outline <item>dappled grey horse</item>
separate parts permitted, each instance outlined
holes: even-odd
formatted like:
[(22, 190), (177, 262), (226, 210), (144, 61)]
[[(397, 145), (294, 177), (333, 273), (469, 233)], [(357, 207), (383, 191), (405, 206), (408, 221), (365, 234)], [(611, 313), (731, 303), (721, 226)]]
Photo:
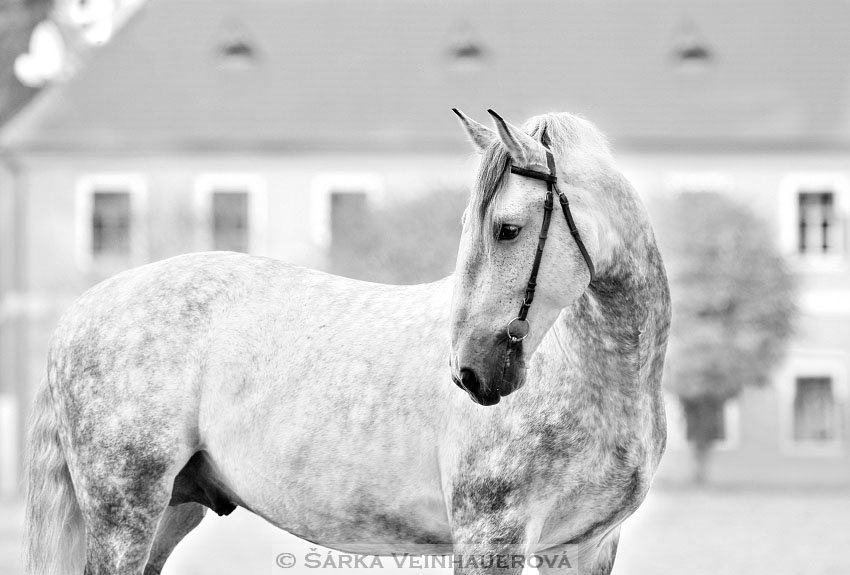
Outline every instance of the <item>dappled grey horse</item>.
[[(158, 574), (175, 545), (200, 522), (207, 508), (224, 515), (240, 505), (288, 532), (332, 548), (377, 554), (424, 551), (555, 557), (567, 550), (568, 563), (538, 561), (541, 571), (605, 575), (612, 567), (621, 523), (644, 499), (664, 448), (665, 422), (660, 382), (669, 321), (669, 298), (663, 266), (644, 209), (615, 165), (602, 137), (591, 124), (567, 114), (537, 116), (520, 130), (497, 117), (495, 133), (459, 113), (483, 159), (466, 214), (456, 275), (424, 286), (388, 286), (356, 281), (241, 254), (211, 253), (182, 256), (125, 272), (90, 289), (64, 315), (50, 343), (46, 378), (38, 393), (29, 443), (26, 555), (29, 574), (144, 575)], [(518, 572), (522, 566), (498, 561), (458, 561), (455, 572)], [(571, 203), (570, 218), (552, 217), (546, 234), (541, 228), (555, 189)], [(536, 277), (530, 305), (528, 291), (532, 267)]]

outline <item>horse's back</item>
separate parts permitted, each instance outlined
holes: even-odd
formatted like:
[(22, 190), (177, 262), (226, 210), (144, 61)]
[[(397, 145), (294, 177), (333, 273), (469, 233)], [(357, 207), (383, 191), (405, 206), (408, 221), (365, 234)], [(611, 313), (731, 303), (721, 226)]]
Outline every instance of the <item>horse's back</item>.
[[(354, 281), (270, 259), (223, 252), (183, 255), (123, 272), (85, 292), (61, 318), (49, 345), (48, 376), (53, 387), (84, 402), (86, 395), (113, 396), (122, 400), (141, 399), (136, 405), (148, 404), (155, 396), (184, 404), (200, 394), (200, 387), (209, 376), (214, 363), (239, 363), (248, 356), (264, 353), (263, 362), (274, 363), (278, 360), (310, 364), (324, 361), (308, 352), (328, 354), (331, 345), (335, 354), (356, 353), (357, 342), (379, 339), (391, 323), (422, 322), (414, 312), (406, 312), (398, 297), (406, 288)], [(317, 345), (312, 339), (322, 338), (328, 346)]]
[[(312, 293), (318, 299), (352, 291), (348, 284), (362, 283), (287, 264), (276, 260), (226, 252), (213, 252), (180, 256), (123, 272), (93, 287), (78, 298), (60, 320), (50, 344), (50, 367), (62, 367), (76, 374), (92, 370), (95, 358), (102, 372), (120, 369), (132, 370), (133, 366), (159, 367), (169, 371), (190, 359), (192, 349), (204, 344), (211, 330), (239, 322), (250, 323), (256, 319), (251, 314), (262, 315), (277, 314), (303, 321), (311, 310), (298, 305), (321, 283), (326, 294)], [(335, 289), (331, 287), (335, 282), (342, 284)]]
[(114, 376), (120, 373), (138, 375), (140, 370), (173, 374), (190, 364), (192, 351), (202, 344), (210, 328), (252, 290), (252, 283), (260, 290), (262, 275), (279, 277), (289, 274), (296, 277), (301, 270), (272, 260), (229, 253), (210, 253), (181, 256), (126, 271), (95, 286), (82, 295), (61, 318), (50, 343), (48, 365), (50, 378), (54, 383), (71, 382), (87, 376)]
[(199, 327), (227, 305), (236, 301), (250, 291), (260, 290), (308, 275), (326, 275), (271, 259), (229, 252), (209, 252), (183, 255), (131, 269), (116, 275), (92, 287), (79, 297), (60, 320), (56, 335), (77, 330), (88, 321), (103, 319), (116, 326), (124, 327), (122, 323), (137, 323), (141, 320), (150, 319), (165, 323), (169, 326), (192, 330)]

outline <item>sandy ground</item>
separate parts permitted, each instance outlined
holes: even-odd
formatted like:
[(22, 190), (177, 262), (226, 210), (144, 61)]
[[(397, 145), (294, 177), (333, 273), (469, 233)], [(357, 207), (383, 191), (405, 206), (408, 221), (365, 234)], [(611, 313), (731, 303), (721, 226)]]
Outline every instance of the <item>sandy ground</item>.
[[(624, 526), (614, 575), (850, 575), (850, 491), (817, 493), (787, 492), (660, 490), (656, 488), (636, 514)], [(307, 553), (315, 552), (326, 558), (326, 550), (309, 545), (272, 527), (249, 513), (239, 510), (227, 518), (210, 516), (179, 545), (163, 575), (276, 575), (299, 573), (316, 573), (319, 569), (287, 569), (276, 566), (276, 557), (283, 552), (293, 553), (303, 565)], [(19, 556), (22, 510), (20, 504), (0, 505), (0, 575), (22, 575)], [(408, 573), (450, 573), (449, 569), (416, 569), (409, 565)], [(328, 569), (337, 573), (374, 573), (376, 569), (366, 570)], [(385, 564), (381, 572), (392, 572), (391, 565)]]

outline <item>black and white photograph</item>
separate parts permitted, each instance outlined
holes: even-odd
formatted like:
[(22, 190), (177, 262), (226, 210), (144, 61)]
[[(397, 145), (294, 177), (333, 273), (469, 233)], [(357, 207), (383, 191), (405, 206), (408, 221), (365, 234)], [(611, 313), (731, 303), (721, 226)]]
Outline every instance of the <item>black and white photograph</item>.
[(0, 575), (850, 575), (850, 0), (0, 0)]

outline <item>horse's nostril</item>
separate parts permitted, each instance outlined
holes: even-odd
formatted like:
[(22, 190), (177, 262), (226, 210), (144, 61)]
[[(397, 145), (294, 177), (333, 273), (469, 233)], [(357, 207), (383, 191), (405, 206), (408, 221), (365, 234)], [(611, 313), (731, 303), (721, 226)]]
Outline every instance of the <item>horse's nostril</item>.
[(477, 377), (473, 371), (469, 369), (464, 368), (460, 370), (460, 385), (466, 390), (472, 393), (475, 393), (479, 391), (479, 382)]

